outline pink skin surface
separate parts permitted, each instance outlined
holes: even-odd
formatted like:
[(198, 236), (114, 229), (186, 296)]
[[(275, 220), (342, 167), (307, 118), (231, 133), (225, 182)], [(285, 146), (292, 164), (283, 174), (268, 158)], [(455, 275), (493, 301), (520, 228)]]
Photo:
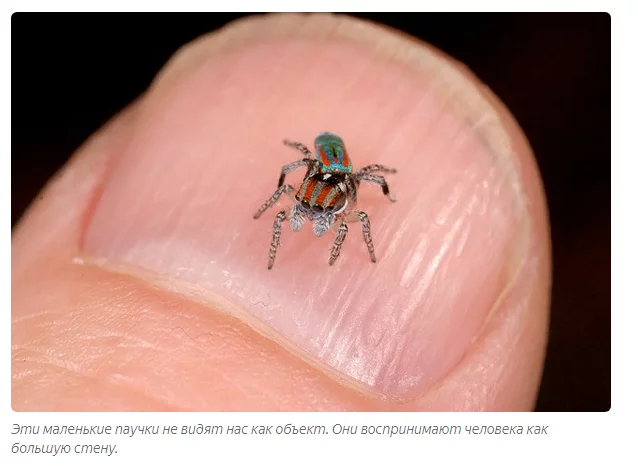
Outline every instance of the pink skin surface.
[[(383, 29), (348, 18), (286, 15), (241, 21), (184, 49), (161, 73), (147, 94), (85, 147), (30, 212), (13, 236), (14, 409), (373, 410), (519, 410), (532, 408), (540, 374), (545, 341), (549, 279), (549, 251), (544, 200), (531, 153), (519, 129), (497, 100), (464, 70), (439, 53)], [(309, 223), (297, 234), (285, 223), (274, 269), (266, 268), (274, 215), (291, 202), (283, 198), (256, 221), (251, 216), (274, 191), (281, 166), (302, 156), (281, 143), (285, 137), (311, 146), (315, 135), (325, 130), (341, 135), (356, 169), (375, 162), (395, 167), (399, 173), (385, 176), (398, 202), (390, 204), (377, 185), (361, 185), (357, 208), (369, 213), (378, 263), (370, 263), (359, 224), (353, 222), (336, 265), (327, 266), (333, 235), (315, 238)], [(43, 284), (25, 297), (20, 293), (35, 280)], [(288, 178), (299, 184), (303, 169)], [(37, 227), (50, 232), (48, 239), (37, 235)], [(87, 385), (103, 396), (87, 395)], [(51, 390), (62, 397), (52, 403)]]

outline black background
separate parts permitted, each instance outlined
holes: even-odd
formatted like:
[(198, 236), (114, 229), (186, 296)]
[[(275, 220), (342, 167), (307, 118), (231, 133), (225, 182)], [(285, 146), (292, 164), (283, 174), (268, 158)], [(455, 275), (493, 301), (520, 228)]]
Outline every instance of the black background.
[[(510, 108), (528, 137), (535, 152), (546, 189), (550, 212), (554, 267), (550, 337), (545, 370), (537, 405), (537, 411), (607, 411), (610, 407), (610, 246), (611, 242), (610, 183), (610, 48), (611, 20), (608, 14), (568, 14), (385, 14), (359, 15), (404, 31), (430, 43), (469, 66)], [(46, 181), (63, 165), (74, 150), (110, 117), (141, 93), (167, 60), (181, 45), (242, 15), (224, 14), (91, 14), (13, 14), (12, 27), (12, 228)]]

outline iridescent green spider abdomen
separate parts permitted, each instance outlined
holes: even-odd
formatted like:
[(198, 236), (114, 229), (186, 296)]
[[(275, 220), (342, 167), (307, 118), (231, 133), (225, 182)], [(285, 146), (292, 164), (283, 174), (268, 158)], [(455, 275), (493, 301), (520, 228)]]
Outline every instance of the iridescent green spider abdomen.
[(320, 171), (327, 173), (351, 173), (353, 169), (352, 164), (346, 150), (343, 140), (338, 136), (334, 134), (326, 132), (316, 137), (315, 142), (315, 151), (317, 159), (320, 165)]

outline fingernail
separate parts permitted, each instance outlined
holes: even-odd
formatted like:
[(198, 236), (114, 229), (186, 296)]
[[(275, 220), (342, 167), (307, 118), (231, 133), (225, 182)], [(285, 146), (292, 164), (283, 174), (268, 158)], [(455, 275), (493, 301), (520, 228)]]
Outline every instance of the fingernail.
[[(445, 60), (423, 46), (358, 20), (328, 16), (283, 15), (242, 21), (200, 42), (170, 64), (145, 98), (131, 139), (114, 164), (88, 227), (83, 246), (85, 254), (149, 270), (227, 302), (232, 313), (329, 372), (382, 396), (415, 397), (459, 363), (514, 280), (524, 259), (531, 229), (514, 158), (496, 112), (473, 84)], [(369, 215), (377, 263), (370, 260), (359, 223), (351, 224), (338, 261), (328, 266), (334, 234), (316, 238), (309, 223), (296, 233), (285, 222), (274, 268), (267, 269), (273, 222), (279, 210), (291, 202), (285, 198), (254, 221), (253, 212), (274, 193), (282, 166), (302, 157), (281, 142), (287, 138), (311, 145), (316, 134), (326, 131), (338, 133), (344, 140), (355, 169), (376, 162), (399, 170), (385, 177), (397, 202), (389, 202), (378, 185), (360, 185), (358, 207)], [(300, 183), (304, 169), (289, 175), (291, 182)]]

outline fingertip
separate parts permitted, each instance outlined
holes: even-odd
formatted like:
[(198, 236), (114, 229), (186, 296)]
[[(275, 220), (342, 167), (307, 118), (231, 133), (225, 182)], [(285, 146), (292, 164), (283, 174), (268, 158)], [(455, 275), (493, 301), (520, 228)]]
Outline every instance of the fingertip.
[[(506, 341), (525, 367), (538, 366), (539, 350), (521, 351), (509, 333), (483, 347), (476, 345), (493, 322), (527, 308), (524, 319), (537, 341), (542, 341), (543, 301), (533, 311), (524, 306), (534, 293), (548, 293), (542, 286), (547, 244), (538, 231), (546, 226), (538, 208), (537, 178), (524, 172), (533, 161), (531, 151), (520, 142), (520, 128), (502, 125), (502, 112), (450, 63), (421, 44), (408, 43), (394, 34), (349, 18), (312, 16), (307, 19), (262, 19), (252, 33), (243, 26), (241, 45), (232, 45), (233, 27), (199, 44), (179, 60), (184, 65), (189, 53), (201, 63), (162, 74), (144, 107), (143, 124), (137, 125), (103, 183), (103, 191), (89, 220), (83, 253), (172, 277), (186, 289), (193, 283), (202, 294), (220, 297), (243, 310), (235, 316), (265, 322), (262, 331), (275, 341), (286, 340), (292, 353), (308, 355), (327, 372), (334, 371), (382, 396), (422, 400), (445, 377), (466, 371), (466, 387), (481, 392), (467, 381), (478, 376), (464, 364), (487, 364), (477, 354), (494, 356), (490, 347)], [(272, 181), (290, 157), (273, 138), (284, 133), (309, 142), (320, 127), (337, 127), (357, 163), (378, 162), (397, 166), (393, 186), (402, 202), (392, 195), (390, 208), (374, 190), (362, 189), (359, 201), (370, 214), (378, 258), (369, 253), (359, 234), (349, 236), (337, 266), (325, 267), (324, 248), (332, 239), (313, 237), (308, 228), (295, 235), (287, 229), (286, 248), (278, 250), (277, 267), (263, 268), (271, 236), (272, 222), (250, 222), (250, 212), (273, 190)], [(452, 405), (452, 394), (436, 401), (443, 410)], [(332, 30), (334, 35), (308, 34), (306, 26), (315, 31)], [(324, 67), (341, 70), (338, 77), (322, 73)], [(359, 39), (346, 31), (356, 23)], [(271, 306), (254, 305), (268, 295)], [(519, 288), (520, 283), (533, 283), (531, 288)]]

